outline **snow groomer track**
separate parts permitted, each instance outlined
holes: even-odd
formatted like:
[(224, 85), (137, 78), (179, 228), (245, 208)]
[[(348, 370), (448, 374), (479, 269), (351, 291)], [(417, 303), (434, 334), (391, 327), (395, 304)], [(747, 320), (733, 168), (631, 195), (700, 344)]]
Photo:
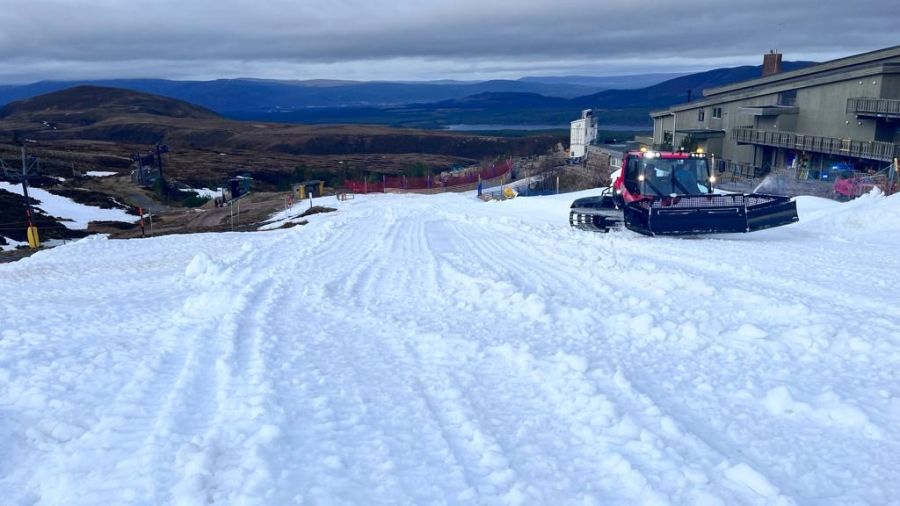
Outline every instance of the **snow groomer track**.
[(335, 204), (339, 212), (312, 216), (308, 225), (268, 232), (187, 235), (124, 241), (89, 238), (0, 268), (0, 502), (13, 505), (42, 504), (888, 504), (900, 497), (900, 199), (870, 195), (846, 204), (800, 198), (800, 223), (749, 235), (697, 239), (648, 238), (626, 231), (596, 235), (570, 230), (567, 220), (572, 194), (483, 204), (470, 195), (370, 195)]

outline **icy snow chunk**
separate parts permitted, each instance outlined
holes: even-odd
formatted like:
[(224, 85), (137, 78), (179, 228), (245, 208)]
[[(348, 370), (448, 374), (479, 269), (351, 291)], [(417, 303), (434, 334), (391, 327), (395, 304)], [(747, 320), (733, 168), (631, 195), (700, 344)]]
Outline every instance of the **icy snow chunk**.
[(173, 504), (182, 505), (189, 505), (209, 503), (211, 491), (208, 487), (211, 476), (210, 466), (211, 462), (211, 455), (202, 437), (195, 437), (193, 440), (181, 446), (175, 456), (175, 467), (182, 473), (182, 478), (171, 490)]
[(764, 404), (770, 413), (775, 414), (787, 414), (796, 413), (802, 411), (809, 411), (810, 406), (806, 404), (795, 402), (789, 390), (786, 386), (782, 385), (771, 389), (767, 392)]
[(681, 437), (683, 434), (679, 429), (675, 421), (671, 417), (667, 416), (662, 416), (660, 419), (660, 428), (665, 435), (672, 437)]
[(531, 368), (535, 357), (529, 351), (527, 345), (522, 347), (515, 347), (508, 343), (496, 346), (488, 347), (486, 351), (496, 354), (511, 362), (521, 369), (526, 370)]
[(85, 433), (85, 429), (76, 425), (61, 420), (57, 420), (50, 418), (46, 418), (39, 421), (37, 425), (37, 429), (46, 435), (58, 441), (63, 442), (72, 440), (81, 436)]
[(682, 467), (681, 471), (684, 476), (689, 482), (699, 484), (704, 484), (708, 483), (709, 479), (707, 475), (700, 469), (695, 468), (691, 467)]
[(740, 338), (753, 340), (758, 339), (762, 339), (768, 336), (768, 333), (762, 329), (754, 325), (745, 323), (740, 326), (735, 332), (735, 336)]
[(779, 494), (779, 489), (772, 484), (768, 479), (745, 463), (741, 463), (728, 468), (724, 473), (726, 478), (734, 482), (742, 484), (746, 486), (761, 496), (771, 498)]
[(869, 420), (868, 416), (860, 409), (854, 406), (844, 403), (839, 403), (827, 408), (827, 413), (830, 419), (834, 421), (836, 425), (847, 426), (859, 426), (867, 424)]
[(199, 253), (194, 256), (188, 265), (185, 270), (185, 276), (189, 278), (195, 278), (214, 269), (214, 265), (207, 255), (203, 253)]
[(262, 425), (256, 433), (254, 437), (257, 443), (265, 445), (270, 443), (281, 436), (281, 429), (276, 425), (267, 423)]
[(774, 415), (804, 414), (813, 421), (828, 427), (861, 428), (864, 436), (873, 439), (882, 439), (884, 430), (870, 422), (868, 415), (861, 409), (842, 400), (839, 396), (832, 392), (827, 392), (818, 396), (809, 403), (797, 401), (786, 386), (782, 385), (771, 389), (767, 393), (763, 403), (767, 410)]
[(200, 284), (216, 284), (225, 281), (227, 277), (224, 272), (225, 270), (224, 266), (212, 260), (205, 253), (199, 253), (194, 256), (185, 269), (184, 273), (186, 278), (194, 281)]
[(557, 361), (559, 363), (576, 372), (583, 373), (587, 371), (588, 367), (588, 362), (586, 358), (579, 356), (568, 354), (559, 350), (554, 357)]
[(678, 328), (678, 332), (683, 340), (693, 341), (698, 339), (699, 335), (698, 329), (694, 322), (690, 321), (687, 321), (680, 324)]
[(652, 315), (645, 313), (630, 318), (630, 329), (636, 334), (646, 334), (653, 328), (655, 321)]
[(661, 341), (667, 339), (667, 334), (664, 329), (656, 325), (656, 319), (647, 312), (630, 317), (626, 324), (629, 331), (629, 336), (635, 338), (656, 340)]
[(519, 302), (522, 315), (528, 319), (534, 321), (546, 320), (546, 305), (542, 299), (535, 294), (530, 294), (520, 302)]

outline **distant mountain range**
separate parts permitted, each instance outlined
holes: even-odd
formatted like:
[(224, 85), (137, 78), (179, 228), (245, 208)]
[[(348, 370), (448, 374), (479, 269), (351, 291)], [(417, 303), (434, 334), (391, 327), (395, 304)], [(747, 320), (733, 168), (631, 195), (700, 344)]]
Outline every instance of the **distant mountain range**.
[(488, 92), (512, 92), (541, 94), (547, 96), (571, 98), (587, 95), (611, 88), (638, 88), (665, 80), (678, 74), (647, 74), (632, 76), (598, 77), (571, 76), (567, 77), (532, 77), (515, 80), (395, 82), (372, 82), (329, 80), (288, 81), (259, 79), (224, 79), (209, 81), (177, 81), (157, 79), (124, 79), (85, 81), (46, 81), (23, 85), (0, 86), (0, 105), (13, 101), (81, 85), (122, 88), (156, 94), (189, 102), (221, 112), (279, 112), (322, 107), (381, 107), (456, 99)]
[(689, 73), (653, 73), (649, 74), (622, 75), (618, 76), (585, 76), (581, 75), (561, 76), (529, 76), (521, 78), (520, 81), (548, 84), (567, 84), (601, 88), (606, 89), (631, 89), (649, 86), (678, 77), (691, 74)]
[[(495, 124), (512, 125), (519, 124), (566, 125), (577, 116), (581, 109), (592, 108), (598, 111), (601, 131), (604, 125), (631, 125), (636, 130), (645, 130), (651, 127), (649, 111), (688, 101), (689, 90), (693, 99), (701, 98), (703, 89), (730, 84), (759, 77), (762, 71), (761, 66), (742, 66), (731, 68), (723, 68), (681, 76), (638, 89), (610, 89), (587, 95), (569, 98), (526, 92), (504, 91), (492, 91), (430, 103), (415, 103), (392, 107), (361, 107), (315, 108), (276, 113), (240, 112), (229, 111), (226, 115), (240, 119), (304, 123), (373, 123), (422, 128), (438, 128), (459, 124)], [(784, 62), (782, 68), (785, 72), (812, 65), (816, 62)]]
[[(329, 80), (288, 81), (257, 79), (225, 79), (210, 81), (177, 81), (154, 79), (52, 82), (0, 86), (0, 105), (19, 100), (80, 85), (88, 85), (121, 88), (169, 97), (207, 108), (227, 117), (246, 120), (300, 123), (369, 123), (422, 128), (439, 128), (455, 124), (566, 124), (583, 108), (599, 109), (600, 124), (650, 125), (648, 111), (686, 101), (689, 89), (695, 99), (700, 97), (704, 88), (720, 86), (758, 77), (761, 73), (760, 65), (717, 69), (688, 75), (655, 73), (624, 76), (568, 76), (526, 77), (518, 80), (398, 82), (368, 82)], [(815, 64), (814, 62), (783, 62), (783, 72)]]

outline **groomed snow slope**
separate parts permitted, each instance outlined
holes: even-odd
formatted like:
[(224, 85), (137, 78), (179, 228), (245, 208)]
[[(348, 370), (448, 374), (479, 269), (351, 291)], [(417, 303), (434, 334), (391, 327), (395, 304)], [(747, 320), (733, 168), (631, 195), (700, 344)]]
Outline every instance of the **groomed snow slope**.
[(0, 267), (0, 404), (0, 503), (27, 504), (887, 504), (900, 499), (900, 234), (900, 197), (868, 196), (847, 204), (801, 198), (801, 224), (754, 234), (710, 239), (645, 238), (628, 232), (593, 234), (569, 230), (566, 212), (573, 195), (482, 203), (467, 195), (417, 196), (372, 195), (333, 205), (339, 212), (312, 216), (307, 226), (260, 233), (185, 235), (126, 241), (87, 239)]

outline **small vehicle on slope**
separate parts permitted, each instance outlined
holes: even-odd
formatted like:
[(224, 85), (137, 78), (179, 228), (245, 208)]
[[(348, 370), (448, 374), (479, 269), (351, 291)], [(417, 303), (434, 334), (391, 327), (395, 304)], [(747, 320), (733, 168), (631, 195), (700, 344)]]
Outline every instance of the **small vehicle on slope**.
[(627, 153), (623, 161), (622, 169), (610, 188), (606, 188), (600, 195), (574, 200), (570, 210), (570, 224), (574, 227), (591, 231), (607, 232), (624, 226), (630, 230), (646, 235), (691, 235), (748, 232), (785, 225), (798, 221), (796, 205), (789, 197), (764, 194), (744, 194), (714, 192), (715, 177), (710, 168), (706, 154), (699, 150), (695, 152), (660, 152), (641, 149)]

